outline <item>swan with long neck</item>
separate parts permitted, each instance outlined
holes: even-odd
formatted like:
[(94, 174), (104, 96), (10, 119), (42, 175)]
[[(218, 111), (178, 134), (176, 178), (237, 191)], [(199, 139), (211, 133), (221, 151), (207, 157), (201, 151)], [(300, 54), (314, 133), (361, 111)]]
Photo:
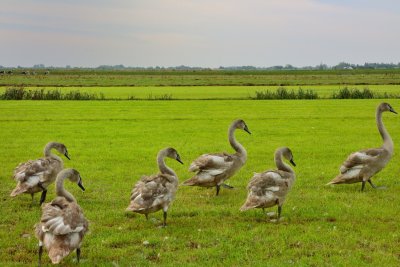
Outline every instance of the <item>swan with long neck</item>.
[[(245, 148), (238, 142), (234, 134), (235, 130), (238, 129), (242, 129), (248, 133), (251, 134), (246, 124), (241, 120), (232, 123), (228, 130), (228, 138), (229, 142), (232, 147), (236, 152), (236, 153), (241, 159), (244, 163), (247, 159), (247, 152)], [(242, 124), (242, 121), (244, 125), (239, 125)]]
[(51, 202), (42, 207), (42, 216), (40, 222), (35, 227), (35, 232), (36, 236), (39, 240), (39, 267), (40, 265), (44, 246), (48, 252), (49, 257), (54, 264), (60, 263), (62, 259), (76, 249), (77, 257), (79, 263), (81, 251), (80, 247), (84, 236), (88, 229), (88, 222), (85, 218), (82, 210), (73, 195), (64, 188), (64, 180), (68, 178), (70, 181), (75, 183), (84, 191), (85, 189), (82, 184), (82, 179), (78, 171), (74, 169), (64, 169), (57, 175), (56, 184), (56, 193), (57, 197)]
[(64, 180), (68, 178), (69, 179), (73, 182), (77, 182), (78, 186), (84, 191), (85, 191), (85, 189), (82, 184), (82, 180), (80, 176), (79, 172), (73, 169), (66, 169), (59, 173), (57, 177), (56, 182), (56, 194), (58, 197), (62, 197), (66, 199), (67, 201), (72, 202), (76, 202), (76, 200), (73, 195), (64, 188)]
[(389, 105), (390, 104), (384, 103), (380, 105), (379, 105), (376, 111), (376, 122), (378, 130), (382, 138), (383, 142), (383, 143), (382, 147), (389, 151), (391, 155), (393, 154), (394, 146), (394, 144), (391, 137), (383, 123), (382, 116), (383, 112), (388, 110), (389, 111), (396, 114), (398, 113)]
[(63, 162), (60, 157), (52, 153), (52, 149), (56, 149), (59, 153), (64, 154), (66, 158), (70, 159), (68, 153), (66, 146), (64, 144), (55, 142), (49, 142), (44, 149), (44, 157), (36, 160), (31, 160), (27, 162), (19, 164), (14, 171), (14, 178), (18, 183), (16, 187), (9, 196), (14, 197), (23, 193), (27, 193), (31, 194), (32, 200), (35, 193), (42, 192), (40, 200), (40, 206), (45, 200), (48, 186), (55, 181), (57, 175), (63, 168)]
[(290, 163), (294, 166), (296, 166), (293, 160), (292, 152), (288, 148), (284, 147), (277, 150), (274, 156), (276, 166), (278, 170), (283, 171), (294, 174), (294, 170), (287, 164), (283, 161), (283, 156), (288, 159)]
[(283, 158), (287, 159), (293, 166), (296, 166), (293, 160), (293, 155), (291, 150), (286, 147), (276, 149), (274, 156), (277, 170), (269, 170), (262, 173), (255, 173), (247, 186), (248, 194), (246, 201), (243, 205), (240, 210), (243, 211), (255, 208), (267, 208), (278, 205), (278, 219), (280, 218), (283, 204), (285, 202), (286, 196), (291, 188), (295, 180), (295, 174), (293, 169), (283, 161)]
[(392, 157), (394, 149), (394, 145), (391, 137), (383, 123), (382, 118), (382, 113), (388, 111), (397, 114), (390, 104), (386, 103), (381, 103), (376, 110), (376, 122), (378, 130), (382, 138), (383, 142), (382, 147), (363, 150), (350, 154), (340, 168), (340, 174), (333, 179), (329, 184), (348, 184), (360, 182), (362, 183), (361, 191), (364, 191), (366, 181), (375, 189), (379, 188), (372, 183), (371, 178), (385, 167)]
[(168, 174), (174, 177), (177, 177), (176, 173), (169, 167), (167, 166), (165, 162), (165, 158), (168, 157), (175, 159), (182, 164), (183, 164), (178, 153), (172, 149), (170, 148), (160, 150), (157, 156), (157, 163), (160, 173), (164, 174)]
[(56, 155), (51, 152), (52, 149), (55, 149), (65, 156), (66, 158), (70, 160), (69, 155), (67, 149), (63, 144), (55, 142), (50, 142), (45, 146), (44, 151), (44, 155), (45, 157), (49, 157), (62, 161), (60, 157)]
[(157, 162), (160, 173), (155, 175), (147, 176), (143, 176), (135, 185), (131, 192), (130, 204), (125, 210), (136, 212), (145, 215), (147, 220), (149, 213), (152, 213), (162, 209), (163, 211), (163, 226), (166, 226), (167, 212), (171, 203), (175, 197), (178, 185), (178, 178), (176, 173), (171, 168), (166, 165), (165, 160), (166, 156), (173, 159), (183, 164), (177, 151), (173, 148), (166, 148), (158, 152), (157, 158)]
[(234, 134), (236, 129), (240, 129), (245, 131), (250, 134), (251, 134), (246, 124), (243, 120), (239, 119), (232, 122), (228, 130), (228, 138), (230, 145), (237, 152), (233, 154), (223, 153), (218, 153), (204, 154), (192, 162), (188, 170), (197, 174), (183, 183), (183, 185), (207, 187), (216, 187), (216, 195), (218, 195), (220, 190), (221, 185), (222, 185), (228, 188), (234, 188), (223, 183), (235, 174), (245, 163), (247, 159), (247, 154), (246, 150), (236, 139)]

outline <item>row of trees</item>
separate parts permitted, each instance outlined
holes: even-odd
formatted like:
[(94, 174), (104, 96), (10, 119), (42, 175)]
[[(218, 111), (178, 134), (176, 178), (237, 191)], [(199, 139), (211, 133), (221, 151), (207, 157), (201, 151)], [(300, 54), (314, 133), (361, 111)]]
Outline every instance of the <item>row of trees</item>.
[[(309, 66), (297, 67), (290, 64), (267, 67), (243, 66), (230, 66), (226, 67), (222, 66), (217, 69), (224, 70), (327, 70), (334, 69), (332, 70), (355, 69), (400, 69), (400, 62), (396, 64), (394, 63), (364, 63), (363, 65), (341, 62), (338, 64), (333, 66), (329, 66), (326, 64), (321, 63), (321, 64), (314, 66)], [(26, 67), (18, 66), (15, 68), (5, 67), (0, 65), (0, 69), (25, 69), (29, 68), (38, 69), (87, 69), (110, 70), (210, 70), (213, 68), (194, 67), (182, 65), (173, 67), (162, 67), (158, 66), (152, 67), (127, 67), (121, 64), (119, 65), (101, 65), (97, 67), (93, 68), (88, 68), (72, 67), (69, 65), (62, 67), (45, 66), (44, 64), (36, 64), (31, 67)]]
[(345, 62), (341, 62), (338, 64), (333, 66), (329, 66), (326, 64), (321, 63), (321, 64), (314, 66), (308, 66), (298, 67), (288, 64), (284, 66), (280, 65), (268, 67), (241, 66), (224, 67), (220, 67), (219, 69), (232, 70), (327, 70), (334, 69), (332, 70), (355, 69), (400, 69), (400, 62), (396, 64), (392, 63), (364, 63), (363, 65), (347, 63)]

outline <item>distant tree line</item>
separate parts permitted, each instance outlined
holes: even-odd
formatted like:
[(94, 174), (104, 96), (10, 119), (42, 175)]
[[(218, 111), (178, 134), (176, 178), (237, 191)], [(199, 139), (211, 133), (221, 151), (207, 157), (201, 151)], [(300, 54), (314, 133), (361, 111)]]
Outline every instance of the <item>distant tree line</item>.
[[(368, 69), (400, 69), (400, 62), (396, 64), (394, 63), (365, 63), (361, 65), (357, 64), (353, 64), (344, 62), (340, 62), (339, 64), (333, 66), (329, 66), (326, 64), (321, 63), (321, 64), (314, 66), (307, 66), (297, 67), (290, 64), (283, 65), (279, 65), (267, 67), (243, 66), (221, 66), (216, 69), (223, 70), (325, 70)], [(211, 70), (214, 68), (195, 67), (182, 65), (178, 66), (170, 67), (155, 66), (147, 67), (127, 67), (121, 64), (117, 65), (101, 65), (97, 67), (92, 68), (84, 67), (72, 67), (69, 65), (62, 67), (46, 66), (43, 64), (36, 64), (31, 67), (24, 67), (20, 66), (14, 67), (7, 67), (0, 65), (0, 70), (9, 69), (55, 69), (82, 69), (105, 70)], [(1, 70), (0, 73), (4, 73)]]
[(329, 66), (326, 64), (321, 64), (314, 66), (309, 66), (297, 67), (290, 64), (286, 64), (285, 66), (280, 65), (268, 67), (241, 66), (223, 67), (219, 67), (219, 69), (224, 70), (333, 70), (356, 69), (400, 69), (400, 62), (396, 64), (392, 63), (364, 63), (363, 65), (347, 63), (345, 62), (341, 62), (338, 64), (333, 66)]

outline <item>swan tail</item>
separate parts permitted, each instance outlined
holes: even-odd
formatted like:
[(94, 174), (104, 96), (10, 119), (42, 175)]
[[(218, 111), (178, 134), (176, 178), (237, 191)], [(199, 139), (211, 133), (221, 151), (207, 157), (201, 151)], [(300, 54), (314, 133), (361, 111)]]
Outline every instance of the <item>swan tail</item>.
[(23, 184), (19, 183), (18, 184), (15, 189), (11, 192), (10, 196), (13, 197), (14, 197), (21, 194), (26, 192), (27, 191), (27, 187), (22, 185)]

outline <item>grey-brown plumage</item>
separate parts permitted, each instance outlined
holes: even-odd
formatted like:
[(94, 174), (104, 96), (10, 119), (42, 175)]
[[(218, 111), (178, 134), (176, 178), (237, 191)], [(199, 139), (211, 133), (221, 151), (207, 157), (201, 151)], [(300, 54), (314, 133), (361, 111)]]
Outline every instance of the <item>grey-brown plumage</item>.
[(163, 225), (166, 225), (167, 212), (169, 207), (175, 196), (178, 185), (178, 178), (175, 172), (165, 164), (164, 158), (167, 157), (174, 159), (183, 164), (177, 151), (173, 148), (166, 148), (158, 152), (157, 158), (157, 162), (160, 172), (161, 173), (149, 176), (143, 176), (135, 185), (131, 193), (130, 203), (126, 210), (143, 214), (147, 217), (148, 214), (163, 209), (164, 217)]
[(58, 156), (51, 153), (51, 149), (56, 149), (60, 153), (65, 155), (69, 160), (68, 152), (66, 146), (63, 144), (55, 142), (49, 142), (44, 149), (44, 157), (36, 160), (30, 160), (24, 163), (21, 163), (15, 168), (13, 177), (18, 183), (15, 189), (11, 192), (10, 196), (13, 197), (23, 193), (27, 193), (31, 194), (33, 200), (33, 193), (42, 192), (42, 198), (41, 196), (40, 205), (44, 202), (48, 186), (55, 181), (57, 175), (63, 168), (63, 160)]
[(282, 206), (286, 198), (286, 196), (291, 188), (295, 180), (295, 173), (291, 167), (283, 162), (282, 157), (290, 161), (295, 166), (292, 153), (290, 149), (286, 147), (282, 147), (275, 151), (275, 162), (278, 170), (269, 170), (262, 173), (255, 173), (247, 186), (248, 194), (246, 201), (240, 210), (243, 211), (254, 208), (267, 208), (278, 205), (278, 218), (280, 217)]
[(382, 113), (388, 111), (398, 114), (396, 113), (389, 103), (381, 103), (376, 110), (376, 121), (379, 132), (383, 140), (383, 145), (378, 148), (366, 149), (350, 154), (340, 168), (340, 174), (327, 184), (348, 184), (362, 182), (362, 192), (364, 189), (366, 181), (370, 183), (372, 187), (377, 188), (372, 182), (371, 178), (385, 167), (390, 160), (393, 154), (394, 146), (393, 142), (382, 121)]
[(241, 129), (251, 134), (246, 124), (243, 120), (239, 119), (232, 122), (228, 131), (228, 136), (231, 146), (235, 149), (236, 153), (232, 154), (225, 153), (218, 153), (204, 154), (192, 162), (188, 170), (197, 174), (183, 183), (185, 185), (207, 187), (216, 187), (216, 195), (218, 195), (220, 187), (224, 182), (235, 174), (245, 163), (247, 159), (247, 153), (245, 149), (236, 139), (233, 132), (237, 129)]
[(85, 218), (82, 210), (72, 195), (64, 189), (64, 181), (67, 177), (72, 182), (77, 183), (80, 188), (84, 190), (79, 172), (73, 169), (64, 169), (57, 175), (56, 184), (56, 191), (57, 197), (51, 202), (42, 206), (42, 216), (40, 222), (35, 225), (35, 232), (36, 236), (39, 240), (39, 264), (40, 266), (42, 251), (44, 246), (48, 252), (49, 257), (53, 264), (60, 263), (63, 258), (76, 249), (77, 251), (77, 259), (79, 263), (80, 249), (83, 237), (88, 230), (88, 222)]

